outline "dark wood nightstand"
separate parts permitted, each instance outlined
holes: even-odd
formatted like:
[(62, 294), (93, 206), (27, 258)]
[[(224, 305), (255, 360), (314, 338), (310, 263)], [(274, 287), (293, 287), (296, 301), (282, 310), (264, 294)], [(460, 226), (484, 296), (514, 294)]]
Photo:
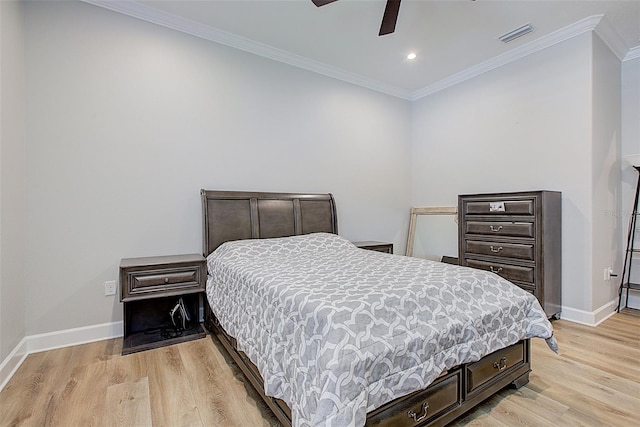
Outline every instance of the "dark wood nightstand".
[(368, 241), (362, 241), (358, 242), (352, 242), (358, 247), (364, 249), (393, 254), (393, 244), (388, 242)]
[[(205, 330), (201, 327), (206, 276), (205, 259), (201, 254), (135, 258), (125, 258), (120, 261), (120, 299), (123, 303), (124, 317), (124, 333), (122, 351), (123, 355), (205, 337)], [(180, 298), (184, 301), (184, 306), (190, 317), (190, 326), (187, 330), (177, 331), (173, 328), (170, 312)]]

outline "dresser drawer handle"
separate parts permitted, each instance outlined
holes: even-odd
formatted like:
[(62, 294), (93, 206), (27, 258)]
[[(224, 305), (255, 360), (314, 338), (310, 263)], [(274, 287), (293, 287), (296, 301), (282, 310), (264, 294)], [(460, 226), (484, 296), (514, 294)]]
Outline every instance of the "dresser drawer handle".
[(492, 244), (490, 247), (491, 252), (495, 253), (499, 253), (499, 252), (504, 249), (503, 248), (502, 246), (499, 246), (496, 250)]
[(492, 226), (494, 225), (490, 225), (490, 230), (494, 232), (499, 232), (504, 227), (501, 225), (497, 227)]
[(427, 402), (423, 402), (422, 406), (421, 407), (421, 412), (420, 414), (416, 414), (413, 410), (409, 410), (407, 414), (409, 418), (411, 418), (417, 423), (421, 421), (427, 417), (427, 412), (428, 406), (429, 406)]
[(494, 266), (490, 266), (490, 270), (492, 273), (496, 273), (496, 274), (501, 272), (504, 269), (501, 267), (495, 268)]
[(507, 365), (507, 359), (506, 357), (502, 357), (499, 362), (494, 362), (493, 367), (499, 371), (506, 369)]
[(169, 283), (169, 278), (167, 277), (164, 278), (164, 283), (167, 284), (165, 283)]

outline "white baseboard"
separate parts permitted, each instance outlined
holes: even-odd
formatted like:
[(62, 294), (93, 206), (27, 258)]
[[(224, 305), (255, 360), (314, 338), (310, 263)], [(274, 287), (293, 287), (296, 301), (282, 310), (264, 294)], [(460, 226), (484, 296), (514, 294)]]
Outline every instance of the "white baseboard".
[(2, 390), (29, 354), (65, 347), (89, 343), (123, 336), (123, 321), (107, 323), (41, 334), (26, 336), (0, 365), (0, 391)]
[(23, 338), (20, 342), (6, 358), (0, 364), (0, 392), (18, 369), (27, 356), (28, 355), (27, 351), (26, 338)]
[(65, 347), (93, 342), (123, 336), (123, 320), (117, 322), (113, 322), (70, 329), (35, 335), (27, 336), (27, 352), (29, 354)]
[(590, 312), (563, 306), (561, 314), (561, 319), (577, 323), (595, 327), (616, 313), (618, 301), (616, 299), (605, 304), (596, 310)]

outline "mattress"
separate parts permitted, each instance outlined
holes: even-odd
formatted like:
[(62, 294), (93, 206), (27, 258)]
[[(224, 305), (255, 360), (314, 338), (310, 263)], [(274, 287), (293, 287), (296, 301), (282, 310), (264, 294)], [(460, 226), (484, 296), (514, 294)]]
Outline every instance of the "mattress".
[(333, 234), (319, 233), (285, 238), (242, 240), (224, 243), (207, 257), (207, 300), (224, 330), (237, 340), (237, 347), (256, 365), (264, 380), (265, 394), (285, 401), (291, 409), (293, 426), (363, 426), (368, 412), (390, 401), (426, 387), (443, 372), (463, 363), (473, 362), (492, 352), (527, 338), (541, 337), (555, 350), (552, 326), (534, 296), (493, 273), (426, 260), (359, 249), (346, 239)]

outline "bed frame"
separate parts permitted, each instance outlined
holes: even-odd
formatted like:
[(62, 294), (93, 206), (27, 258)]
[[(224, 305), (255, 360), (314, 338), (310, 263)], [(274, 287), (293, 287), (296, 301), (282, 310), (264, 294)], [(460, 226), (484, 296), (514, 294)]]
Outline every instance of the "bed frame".
[[(520, 387), (528, 382), (530, 370), (530, 340), (523, 340), (509, 347), (497, 351), (476, 362), (461, 365), (441, 374), (429, 387), (388, 403), (367, 414), (367, 426), (440, 426), (449, 423), (507, 386)], [(331, 194), (303, 194), (201, 190), (203, 213), (203, 254), (206, 256), (226, 241), (245, 239), (281, 237), (319, 232), (338, 233), (335, 201)], [(291, 412), (285, 402), (265, 395), (263, 388), (263, 381), (255, 365), (241, 352), (236, 349), (236, 342), (220, 326), (207, 303), (205, 307), (205, 327), (217, 338), (276, 417), (285, 426), (291, 426)]]

